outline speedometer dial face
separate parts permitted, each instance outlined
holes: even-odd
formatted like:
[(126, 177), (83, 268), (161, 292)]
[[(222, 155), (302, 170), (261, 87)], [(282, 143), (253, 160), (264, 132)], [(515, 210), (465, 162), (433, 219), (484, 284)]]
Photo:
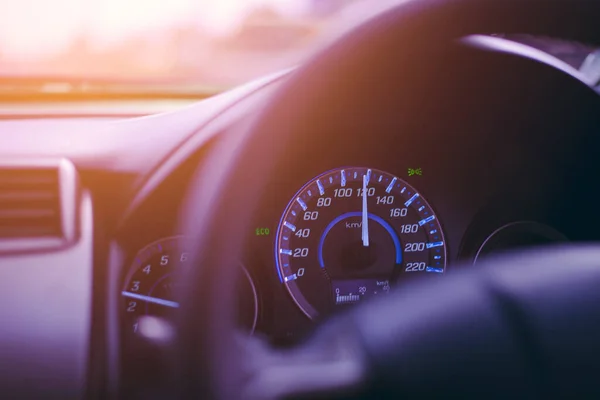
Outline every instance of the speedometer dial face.
[(408, 183), (388, 173), (374, 169), (351, 167), (327, 172), (313, 179), (302, 188), (289, 203), (278, 226), (275, 248), (276, 261), (279, 277), (296, 303), (308, 317), (315, 318), (341, 307), (359, 302), (366, 298), (387, 293), (401, 279), (419, 274), (439, 274), (445, 272), (446, 258), (446, 246), (439, 220), (426, 200)]

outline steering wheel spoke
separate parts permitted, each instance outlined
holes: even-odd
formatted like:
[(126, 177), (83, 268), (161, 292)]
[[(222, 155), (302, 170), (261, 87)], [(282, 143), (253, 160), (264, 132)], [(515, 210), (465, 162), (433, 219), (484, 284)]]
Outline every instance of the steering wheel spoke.
[(251, 360), (245, 365), (250, 366), (247, 380), (242, 387), (241, 398), (250, 399), (329, 398), (343, 394), (350, 394), (360, 389), (366, 376), (364, 357), (358, 341), (353, 335), (341, 333), (338, 329), (330, 329), (312, 338), (307, 342), (292, 349), (274, 349), (258, 338), (246, 338), (246, 360)]

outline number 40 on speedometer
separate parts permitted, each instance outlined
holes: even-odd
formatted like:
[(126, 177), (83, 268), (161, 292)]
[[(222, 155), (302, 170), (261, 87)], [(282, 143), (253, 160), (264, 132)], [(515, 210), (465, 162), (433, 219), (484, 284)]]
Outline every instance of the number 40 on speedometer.
[(446, 246), (439, 220), (426, 200), (406, 182), (388, 173), (374, 169), (350, 167), (329, 171), (315, 178), (302, 187), (290, 201), (280, 221), (276, 235), (275, 256), (279, 277), (300, 309), (311, 319), (330, 312), (336, 307), (357, 303), (365, 298), (389, 292), (390, 288), (407, 274), (443, 273), (446, 265)]

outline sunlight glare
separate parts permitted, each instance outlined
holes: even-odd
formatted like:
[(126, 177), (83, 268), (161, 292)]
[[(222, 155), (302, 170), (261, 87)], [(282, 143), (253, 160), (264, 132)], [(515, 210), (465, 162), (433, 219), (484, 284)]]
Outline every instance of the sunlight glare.
[(72, 45), (75, 39), (82, 35), (94, 47), (103, 47), (135, 35), (142, 35), (153, 30), (175, 26), (182, 23), (191, 23), (214, 36), (222, 36), (230, 34), (235, 31), (245, 16), (253, 10), (262, 6), (269, 6), (284, 15), (300, 15), (306, 10), (309, 0), (115, 0), (0, 0), (0, 58), (2, 54), (14, 57), (26, 57), (44, 56), (62, 51)]

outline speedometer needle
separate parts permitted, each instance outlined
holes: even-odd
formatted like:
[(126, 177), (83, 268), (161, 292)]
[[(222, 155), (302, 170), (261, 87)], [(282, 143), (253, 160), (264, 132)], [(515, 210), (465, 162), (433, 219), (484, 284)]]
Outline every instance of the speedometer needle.
[(363, 174), (363, 179), (362, 202), (362, 238), (363, 246), (368, 247), (369, 245), (368, 217), (367, 200), (367, 176)]

